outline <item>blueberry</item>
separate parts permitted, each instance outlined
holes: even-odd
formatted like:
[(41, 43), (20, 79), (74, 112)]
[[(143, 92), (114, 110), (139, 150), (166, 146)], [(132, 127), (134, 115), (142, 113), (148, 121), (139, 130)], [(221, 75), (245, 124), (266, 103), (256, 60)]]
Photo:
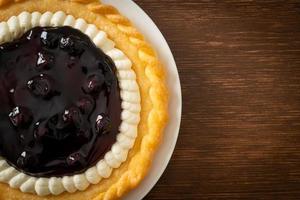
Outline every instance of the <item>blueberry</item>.
[(68, 123), (71, 123), (77, 127), (81, 127), (80, 126), (83, 120), (79, 108), (78, 108), (74, 106), (71, 107), (65, 110), (63, 116), (63, 120)]
[(55, 93), (54, 92), (52, 89), (52, 86), (51, 81), (49, 77), (42, 74), (39, 76), (37, 76), (27, 82), (27, 85), (30, 91), (36, 96), (44, 98), (48, 98)]
[(26, 166), (28, 164), (28, 160), (26, 156), (27, 156), (27, 152), (25, 150), (24, 153), (23, 151), (17, 160), (17, 163), (18, 167), (22, 167), (22, 168)]
[(94, 107), (94, 100), (92, 98), (86, 97), (81, 98), (78, 102), (77, 100), (76, 105), (80, 110), (83, 114), (90, 114), (92, 111)]
[(74, 41), (69, 37), (62, 37), (60, 40), (59, 47), (62, 49), (70, 49), (74, 47)]
[(46, 70), (50, 68), (50, 64), (53, 63), (54, 59), (55, 58), (51, 55), (40, 52), (38, 53), (38, 57), (37, 61), (36, 66), (38, 70)]
[(97, 75), (92, 75), (88, 77), (88, 78), (84, 84), (83, 89), (86, 93), (91, 94), (96, 94), (100, 92), (103, 86), (104, 82), (104, 76), (101, 74), (95, 74)]
[(58, 36), (54, 33), (50, 33), (46, 31), (43, 31), (41, 34), (40, 39), (41, 37), (41, 43), (45, 46), (49, 48), (56, 48), (58, 44)]
[(51, 140), (60, 141), (64, 140), (74, 133), (76, 130), (75, 126), (73, 125), (71, 121), (64, 121), (63, 116), (60, 115), (60, 114), (56, 114), (50, 118), (47, 122), (46, 127), (48, 130), (48, 132), (46, 134), (47, 138), (50, 138)]
[(74, 37), (70, 36), (68, 37), (61, 37), (59, 45), (59, 47), (69, 53), (70, 56), (80, 56), (83, 52), (84, 51), (83, 48), (80, 47), (80, 41), (77, 41), (75, 44), (75, 40), (79, 40)]
[(13, 125), (17, 127), (23, 128), (27, 127), (31, 123), (33, 118), (32, 115), (32, 114), (28, 108), (19, 106), (21, 107), (16, 107), (10, 112), (9, 117)]
[(105, 114), (99, 114), (96, 119), (96, 125), (95, 123), (96, 132), (99, 134), (106, 134), (110, 132), (111, 128), (111, 124), (109, 116)]
[(58, 123), (59, 118), (58, 114), (56, 114), (51, 117), (50, 118), (47, 123), (50, 129), (55, 129), (55, 128)]
[(75, 152), (71, 154), (70, 154), (66, 159), (67, 164), (70, 166), (75, 166), (79, 165), (84, 166), (86, 163), (86, 161), (83, 156), (80, 152)]
[(48, 135), (50, 132), (50, 130), (46, 127), (36, 125), (35, 129), (34, 130), (34, 135), (35, 139), (39, 139), (43, 138), (43, 137)]
[(84, 130), (82, 129), (77, 132), (77, 137), (81, 139), (82, 138), (84, 140), (88, 140), (90, 138), (91, 134), (90, 135), (90, 130)]
[(59, 114), (57, 114), (53, 116), (47, 121), (46, 126), (45, 128), (48, 129), (45, 136), (46, 136), (44, 141), (46, 141), (50, 139), (52, 141), (61, 141), (66, 139), (73, 134), (76, 130), (72, 124), (68, 122), (66, 122), (62, 120), (62, 116), (60, 117), (59, 118)]
[(35, 166), (38, 162), (38, 160), (37, 156), (35, 156), (32, 152), (28, 151), (23, 151), (19, 157), (18, 156), (17, 162), (17, 166), (21, 168), (27, 168), (31, 166)]

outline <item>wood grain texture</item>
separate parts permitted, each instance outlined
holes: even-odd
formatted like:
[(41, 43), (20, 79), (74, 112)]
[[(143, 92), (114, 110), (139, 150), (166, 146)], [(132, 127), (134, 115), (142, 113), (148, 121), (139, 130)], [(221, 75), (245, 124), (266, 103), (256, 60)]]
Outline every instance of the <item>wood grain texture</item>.
[(163, 176), (155, 187), (145, 199), (300, 199), (300, 1), (238, 1), (160, 0), (141, 0), (136, 1), (153, 19), (167, 39), (176, 59), (181, 79), (183, 96), (183, 109), (182, 124), (176, 149), (169, 165)]

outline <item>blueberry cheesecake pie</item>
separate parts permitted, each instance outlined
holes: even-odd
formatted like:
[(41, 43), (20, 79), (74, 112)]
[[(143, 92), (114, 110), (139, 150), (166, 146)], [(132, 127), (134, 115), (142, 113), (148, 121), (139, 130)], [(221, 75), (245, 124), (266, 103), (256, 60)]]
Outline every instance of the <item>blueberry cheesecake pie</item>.
[(59, 200), (87, 200), (118, 199), (137, 186), (147, 173), (156, 150), (160, 142), (167, 119), (168, 98), (163, 69), (154, 51), (132, 24), (113, 7), (103, 4), (96, 0), (0, 0), (0, 200), (40, 200), (44, 199)]

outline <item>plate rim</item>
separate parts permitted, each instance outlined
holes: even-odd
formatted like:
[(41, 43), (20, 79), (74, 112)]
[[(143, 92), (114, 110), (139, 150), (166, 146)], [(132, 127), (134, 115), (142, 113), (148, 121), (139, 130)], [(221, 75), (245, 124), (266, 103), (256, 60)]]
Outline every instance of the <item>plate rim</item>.
[[(158, 27), (147, 13), (132, 0), (102, 0), (102, 3), (111, 5), (115, 7), (134, 24), (136, 28), (140, 31), (151, 44), (156, 51), (160, 59), (166, 67), (167, 83), (169, 91), (169, 105), (169, 116), (169, 121), (165, 129), (162, 143), (166, 143), (167, 136), (171, 136), (172, 140), (168, 142), (168, 148), (164, 147), (161, 143), (155, 154), (153, 162), (148, 173), (139, 185), (123, 197), (124, 200), (143, 199), (153, 188), (162, 176), (168, 165), (174, 152), (178, 137), (180, 128), (182, 111), (182, 95), (180, 79), (177, 66), (172, 52), (166, 39)], [(150, 37), (148, 33), (149, 29), (156, 32), (155, 33), (158, 38)], [(147, 29), (141, 28), (141, 21), (147, 24)], [(158, 161), (158, 156), (163, 154), (164, 160), (162, 161)], [(160, 163), (159, 169), (155, 169), (157, 163)], [(162, 154), (162, 149), (166, 149), (168, 151)], [(169, 83), (177, 83), (171, 87)], [(172, 80), (171, 82), (170, 78), (175, 78), (176, 81)], [(163, 46), (164, 52), (162, 52), (161, 46)], [(171, 97), (175, 98), (172, 103)], [(174, 112), (172, 107), (176, 107)], [(137, 15), (141, 16), (141, 18), (135, 16)], [(136, 12), (128, 12), (133, 10)], [(154, 177), (150, 175), (156, 175)]]

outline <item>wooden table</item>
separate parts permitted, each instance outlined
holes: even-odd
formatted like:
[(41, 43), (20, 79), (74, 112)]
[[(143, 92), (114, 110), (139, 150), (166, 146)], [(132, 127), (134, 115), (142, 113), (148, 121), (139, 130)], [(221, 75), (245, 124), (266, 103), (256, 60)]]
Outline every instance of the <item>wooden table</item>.
[(154, 20), (167, 39), (174, 54), (181, 78), (183, 97), (183, 112), (181, 129), (177, 146), (172, 159), (166, 171), (156, 186), (145, 199), (285, 199), (300, 199), (300, 1), (223, 1), (176, 0), (141, 0), (136, 1)]

